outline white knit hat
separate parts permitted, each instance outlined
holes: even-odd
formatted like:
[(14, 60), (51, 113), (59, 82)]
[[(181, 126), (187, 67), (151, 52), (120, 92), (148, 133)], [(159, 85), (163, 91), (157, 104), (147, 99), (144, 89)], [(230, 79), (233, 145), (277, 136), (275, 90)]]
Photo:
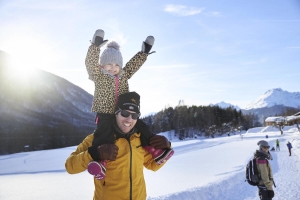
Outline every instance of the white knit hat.
[(118, 65), (120, 68), (121, 71), (123, 64), (123, 60), (121, 52), (119, 51), (120, 47), (115, 41), (111, 41), (113, 42), (108, 43), (106, 48), (101, 55), (100, 60), (100, 64), (101, 66), (105, 66), (106, 64), (110, 64), (114, 63)]

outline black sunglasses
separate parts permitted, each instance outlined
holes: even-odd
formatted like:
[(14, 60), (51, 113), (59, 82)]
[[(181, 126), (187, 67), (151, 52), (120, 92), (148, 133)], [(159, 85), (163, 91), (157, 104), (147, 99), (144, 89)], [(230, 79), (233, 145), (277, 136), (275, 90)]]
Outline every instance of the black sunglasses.
[(126, 118), (130, 116), (131, 114), (131, 118), (134, 120), (139, 119), (137, 118), (141, 115), (136, 113), (131, 113), (125, 110), (121, 110), (120, 113), (121, 111), (121, 116), (125, 117)]

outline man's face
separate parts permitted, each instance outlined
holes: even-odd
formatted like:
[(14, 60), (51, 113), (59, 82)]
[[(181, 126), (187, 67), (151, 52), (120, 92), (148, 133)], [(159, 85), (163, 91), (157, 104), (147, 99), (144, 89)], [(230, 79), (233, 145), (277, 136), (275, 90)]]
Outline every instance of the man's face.
[[(135, 125), (137, 121), (137, 119), (134, 120), (130, 114), (128, 117), (124, 117), (120, 114), (122, 113), (120, 111), (116, 116), (116, 121), (119, 128), (123, 133), (128, 133)], [(135, 112), (127, 110), (126, 111), (130, 113), (135, 113)]]
[(269, 148), (271, 147), (262, 147), (262, 150), (266, 152), (267, 154), (269, 152)]

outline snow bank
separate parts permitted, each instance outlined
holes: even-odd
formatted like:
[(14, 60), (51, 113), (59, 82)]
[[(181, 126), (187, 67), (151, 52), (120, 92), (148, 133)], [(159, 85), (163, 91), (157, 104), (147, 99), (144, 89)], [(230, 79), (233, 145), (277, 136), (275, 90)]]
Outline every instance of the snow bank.
[(248, 133), (254, 133), (261, 132), (261, 130), (265, 127), (257, 127), (253, 128), (248, 129), (247, 133), (246, 131), (246, 135)]
[[(277, 127), (273, 126), (267, 126), (265, 127), (256, 127), (248, 129), (249, 130), (245, 133), (258, 133), (275, 132), (280, 132), (280, 131)], [(285, 126), (283, 129), (284, 132), (288, 132), (293, 133), (298, 131), (297, 127), (295, 126)]]

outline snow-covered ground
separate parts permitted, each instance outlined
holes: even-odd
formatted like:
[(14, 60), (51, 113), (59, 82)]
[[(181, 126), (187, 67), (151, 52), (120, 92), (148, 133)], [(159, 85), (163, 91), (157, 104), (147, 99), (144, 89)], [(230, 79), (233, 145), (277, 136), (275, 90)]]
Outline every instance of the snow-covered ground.
[[(209, 139), (202, 138), (198, 139), (180, 141), (173, 137), (172, 144), (175, 150), (175, 154), (169, 162), (162, 168), (156, 172), (144, 170), (147, 187), (148, 200), (168, 199), (173, 200), (251, 200), (258, 199), (257, 192), (257, 188), (249, 185), (245, 181), (245, 166), (247, 162), (252, 156), (257, 147), (256, 143), (263, 139), (268, 141), (271, 146), (275, 146), (275, 140), (279, 138), (281, 151), (272, 152), (273, 160), (270, 162), (272, 166), (276, 185), (274, 200), (300, 200), (300, 135), (295, 127), (285, 127), (282, 137), (278, 130), (271, 127), (265, 128), (262, 127), (249, 130), (242, 137), (239, 135)], [(74, 175), (70, 175), (65, 171), (64, 164), (66, 159), (76, 147), (70, 147), (66, 148), (31, 152), (26, 152), (9, 155), (0, 156), (0, 200), (14, 200), (18, 199), (27, 200), (43, 199), (44, 200), (63, 200), (70, 199), (75, 200), (92, 199), (94, 187), (93, 184), (93, 178), (86, 172)], [(290, 157), (286, 146), (287, 140), (293, 144), (292, 155)], [(167, 136), (169, 133), (162, 133)]]

